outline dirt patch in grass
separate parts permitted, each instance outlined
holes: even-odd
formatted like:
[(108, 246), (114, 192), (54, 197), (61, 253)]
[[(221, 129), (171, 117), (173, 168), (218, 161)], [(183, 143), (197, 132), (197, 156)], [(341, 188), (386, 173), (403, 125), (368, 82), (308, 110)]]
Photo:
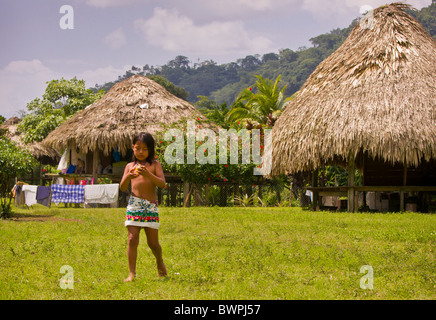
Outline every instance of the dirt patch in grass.
[(84, 223), (84, 221), (83, 220), (75, 219), (69, 219), (52, 215), (41, 215), (21, 214), (14, 214), (11, 218), (10, 220), (17, 222), (41, 222), (54, 221), (71, 222), (75, 222)]

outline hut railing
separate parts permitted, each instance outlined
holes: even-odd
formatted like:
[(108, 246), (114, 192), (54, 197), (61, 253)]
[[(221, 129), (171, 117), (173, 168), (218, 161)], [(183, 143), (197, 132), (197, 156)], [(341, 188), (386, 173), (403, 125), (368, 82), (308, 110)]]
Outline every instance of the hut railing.
[[(334, 197), (349, 197), (351, 191), (353, 194), (352, 202), (353, 201), (353, 206), (354, 210), (352, 212), (357, 211), (358, 194), (363, 192), (365, 200), (365, 193), (370, 192), (382, 192), (399, 193), (400, 201), (399, 207), (401, 212), (405, 211), (405, 194), (411, 192), (423, 192), (431, 194), (436, 193), (436, 186), (350, 186), (320, 187), (309, 186), (305, 189), (312, 191), (317, 198), (313, 203), (313, 209), (318, 209), (314, 206), (322, 201), (318, 198), (331, 196)], [(364, 199), (364, 203), (366, 202)]]

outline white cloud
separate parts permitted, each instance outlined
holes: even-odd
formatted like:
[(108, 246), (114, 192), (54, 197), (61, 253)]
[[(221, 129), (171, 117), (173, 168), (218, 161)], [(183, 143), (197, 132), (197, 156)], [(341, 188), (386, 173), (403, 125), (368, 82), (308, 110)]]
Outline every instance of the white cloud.
[(79, 79), (85, 80), (86, 87), (92, 87), (97, 83), (101, 85), (107, 82), (117, 80), (118, 76), (122, 75), (131, 68), (131, 65), (118, 68), (112, 66), (112, 65), (95, 69), (87, 70), (80, 72), (75, 72), (61, 73), (53, 70), (44, 65), (39, 59), (32, 60), (11, 61), (5, 68), (0, 70), (0, 115), (9, 118), (13, 116), (17, 116), (20, 110), (26, 110), (27, 104), (36, 98), (42, 98), (48, 82), (55, 79), (70, 79), (75, 76)]
[[(327, 20), (332, 18), (332, 16), (345, 16), (354, 18), (360, 16), (360, 8), (363, 6), (369, 6), (374, 9), (386, 4), (390, 3), (385, 0), (312, 0), (304, 0), (300, 2), (302, 9), (311, 13), (318, 18)], [(430, 4), (431, 0), (405, 0), (404, 2), (411, 5), (416, 8), (419, 9)]]
[(227, 0), (228, 4), (235, 3), (235, 4), (244, 8), (258, 11), (269, 10), (273, 8), (274, 7), (273, 2), (272, 0)]
[(131, 68), (131, 65), (129, 66), (126, 65), (121, 68), (116, 68), (111, 65), (109, 66), (103, 67), (92, 70), (87, 70), (82, 72), (77, 75), (77, 78), (85, 80), (86, 87), (92, 87), (96, 84), (102, 85), (107, 82), (117, 80), (119, 76), (125, 74), (125, 72)]
[(192, 2), (201, 2), (205, 6), (210, 8), (210, 10), (216, 12), (218, 9), (218, 12), (231, 14), (233, 12), (240, 14), (249, 13), (255, 11), (259, 11), (272, 10), (276, 9), (281, 6), (285, 3), (291, 2), (295, 2), (297, 0), (227, 0), (213, 1), (195, 0)]
[(357, 18), (361, 13), (361, 7), (370, 7), (374, 9), (379, 7), (387, 3), (386, 0), (332, 0), (328, 1), (316, 0), (305, 0), (302, 8), (312, 13), (316, 16), (325, 16), (326, 19), (330, 19), (332, 15), (338, 15), (343, 16), (352, 15)]
[(85, 3), (90, 6), (95, 7), (101, 8), (114, 7), (128, 6), (136, 2), (138, 2), (138, 0), (86, 0)]
[(107, 45), (112, 49), (118, 49), (124, 46), (127, 42), (127, 40), (122, 28), (121, 28), (116, 29), (116, 30), (104, 37), (103, 42)]
[(35, 59), (30, 61), (26, 60), (14, 61), (10, 62), (4, 69), (0, 70), (0, 114), (8, 118), (12, 116), (17, 115), (19, 110), (26, 110), (26, 105), (35, 98), (42, 96), (47, 85), (46, 82), (61, 77), (61, 75), (45, 66), (40, 60)]
[(195, 0), (191, 0), (183, 2), (179, 0), (170, 0), (172, 8), (176, 8), (182, 13), (198, 19), (206, 19), (210, 18), (215, 19), (218, 17), (230, 19), (235, 17), (252, 19), (255, 16), (261, 16), (266, 13), (271, 12), (282, 12), (285, 7), (295, 8), (301, 0), (223, 0), (215, 1)]
[(31, 61), (20, 60), (18, 61), (13, 61), (8, 64), (4, 69), (4, 72), (10, 74), (10, 75), (19, 74), (38, 74), (45, 73), (51, 71), (45, 66), (44, 66), (40, 60), (35, 59)]
[(268, 50), (272, 43), (270, 40), (262, 36), (249, 34), (245, 29), (243, 23), (239, 21), (216, 21), (201, 25), (196, 25), (192, 19), (181, 15), (178, 11), (159, 8), (155, 8), (153, 15), (149, 20), (139, 19), (134, 22), (135, 29), (152, 45), (160, 47), (166, 51), (179, 52), (212, 53), (247, 52), (256, 52)]

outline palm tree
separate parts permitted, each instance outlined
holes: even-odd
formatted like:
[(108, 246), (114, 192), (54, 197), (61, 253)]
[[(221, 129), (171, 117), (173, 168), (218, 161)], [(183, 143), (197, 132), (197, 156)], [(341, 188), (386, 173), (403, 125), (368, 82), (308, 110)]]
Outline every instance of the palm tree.
[[(284, 105), (290, 98), (286, 99), (284, 97), (284, 92), (286, 89), (286, 85), (280, 89), (279, 84), (281, 76), (279, 75), (274, 83), (271, 79), (264, 79), (262, 76), (256, 75), (257, 80), (254, 86), (246, 89), (242, 90), (238, 97), (235, 101), (231, 109), (226, 116), (226, 121), (231, 124), (238, 122), (244, 124), (248, 130), (254, 127), (262, 127), (260, 126), (272, 127), (280, 115)], [(254, 89), (257, 89), (256, 94)]]

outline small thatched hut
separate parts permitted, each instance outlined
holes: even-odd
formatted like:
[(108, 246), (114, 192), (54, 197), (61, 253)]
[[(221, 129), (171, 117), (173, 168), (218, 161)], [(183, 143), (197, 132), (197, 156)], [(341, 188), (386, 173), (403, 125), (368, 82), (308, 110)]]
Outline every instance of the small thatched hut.
[(68, 148), (75, 151), (79, 154), (83, 154), (86, 160), (86, 173), (92, 173), (95, 177), (98, 162), (101, 161), (103, 167), (110, 163), (111, 154), (114, 150), (118, 150), (122, 156), (126, 155), (131, 146), (133, 137), (137, 132), (146, 131), (152, 134), (158, 131), (163, 131), (165, 125), (170, 125), (175, 123), (186, 124), (187, 120), (196, 119), (205, 128), (215, 128), (194, 106), (170, 93), (157, 83), (141, 75), (136, 75), (114, 85), (101, 99), (76, 114), (49, 134), (42, 144), (61, 150)]
[(28, 150), (33, 156), (37, 160), (42, 164), (55, 164), (59, 161), (61, 156), (55, 149), (48, 147), (44, 146), (40, 143), (35, 142), (30, 144), (24, 144), (20, 139), (21, 134), (18, 129), (18, 125), (21, 121), (21, 119), (17, 117), (11, 117), (3, 123), (0, 127), (1, 130), (7, 130), (5, 136), (15, 142), (20, 148)]
[[(353, 173), (355, 166), (363, 172), (364, 186), (380, 186), (379, 190), (391, 189), (383, 186), (402, 186), (397, 191), (404, 192), (415, 190), (411, 186), (428, 186), (417, 190), (434, 190), (430, 186), (436, 186), (436, 42), (415, 19), (403, 11), (410, 6), (400, 3), (394, 3), (376, 9), (358, 23), (344, 43), (330, 56), (321, 63), (311, 75), (293, 100), (289, 103), (272, 130), (273, 154), (272, 175), (289, 174), (304, 171), (312, 171), (329, 164), (341, 164)], [(350, 174), (348, 192), (349, 210), (354, 211), (354, 188), (354, 174)], [(370, 190), (361, 186), (360, 191)]]

